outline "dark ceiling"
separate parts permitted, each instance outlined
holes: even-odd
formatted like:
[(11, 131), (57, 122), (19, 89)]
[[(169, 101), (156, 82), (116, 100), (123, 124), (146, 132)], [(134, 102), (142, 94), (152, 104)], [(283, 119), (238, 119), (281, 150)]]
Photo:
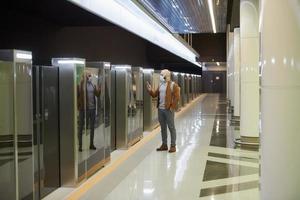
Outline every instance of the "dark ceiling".
[(1, 4), (0, 11), (0, 21), (2, 26), (9, 27), (18, 25), (25, 26), (33, 23), (36, 24), (42, 24), (38, 22), (42, 22), (43, 25), (63, 26), (111, 26), (114, 25), (85, 10), (65, 0), (11, 0)]

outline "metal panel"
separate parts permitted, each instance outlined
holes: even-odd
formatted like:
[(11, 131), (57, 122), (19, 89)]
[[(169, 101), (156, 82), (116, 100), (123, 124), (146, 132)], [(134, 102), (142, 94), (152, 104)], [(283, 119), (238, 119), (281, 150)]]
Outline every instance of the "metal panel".
[(58, 98), (59, 94), (58, 79), (58, 68), (54, 67), (38, 66), (33, 67), (33, 80), (34, 114), (34, 145), (35, 153), (34, 151), (35, 173), (35, 184), (36, 188), (35, 193), (37, 199), (41, 199), (60, 186), (60, 165), (59, 129), (59, 107)]
[(116, 150), (116, 71), (113, 69), (112, 68), (110, 75), (111, 73), (111, 83), (110, 81), (111, 87), (110, 87), (111, 89), (111, 151)]
[(153, 84), (152, 83), (153, 72), (151, 71), (145, 71), (144, 74), (144, 96), (143, 100), (144, 105), (143, 120), (143, 130), (146, 131), (151, 131), (152, 129), (152, 98), (148, 93), (146, 86), (147, 82), (149, 82), (149, 84)]
[[(173, 33), (213, 33), (210, 16), (208, 4), (207, 0), (171, 0), (159, 0), (161, 1), (153, 0), (138, 0), (143, 6)], [(214, 12), (217, 32), (226, 32), (226, 26), (227, 12), (228, 0), (213, 0)]]
[[(176, 72), (172, 72), (171, 75), (171, 80), (175, 83), (180, 87), (179, 84), (179, 73)], [(180, 110), (181, 107), (180, 98), (176, 106), (176, 111)]]
[(128, 76), (129, 72), (125, 69), (120, 69), (122, 70), (116, 70), (116, 89), (115, 93), (116, 103), (116, 148), (127, 148), (128, 139), (129, 135), (128, 133), (130, 128), (131, 128), (128, 123), (129, 122), (128, 117), (129, 113), (128, 112), (128, 106), (129, 92), (128, 80)]
[(105, 84), (104, 87), (105, 93), (104, 102), (105, 106), (104, 113), (105, 133), (105, 139), (106, 143), (105, 148), (105, 156), (106, 162), (109, 158), (110, 160), (111, 146), (111, 129), (112, 125), (111, 114), (111, 92), (112, 94), (111, 87), (111, 67), (110, 63), (105, 62), (104, 64), (103, 62), (104, 68)]
[(134, 143), (138, 140), (143, 136), (143, 86), (143, 77), (142, 68), (138, 67), (133, 67), (131, 76), (132, 80), (132, 85), (130, 89), (132, 92), (131, 106), (132, 110), (132, 114), (133, 128), (132, 132), (133, 136), (131, 142)]
[(75, 100), (74, 98), (75, 94), (74, 84), (75, 78), (74, 76), (75, 70), (73, 65), (69, 65), (59, 69), (60, 95), (60, 138), (61, 160), (61, 182), (62, 186), (73, 186), (76, 180), (75, 165), (75, 156), (74, 152), (75, 148), (75, 134), (77, 127), (75, 127), (75, 115), (76, 111), (74, 110)]
[[(94, 87), (100, 89), (100, 94), (95, 96), (96, 102), (95, 101), (96, 106), (95, 113), (96, 113), (95, 122), (94, 139), (91, 139), (91, 133), (86, 140), (90, 140), (90, 144), (92, 141), (96, 149), (94, 150), (88, 150), (86, 159), (87, 165), (87, 175), (89, 176), (105, 165), (104, 164), (110, 159), (110, 139), (111, 135), (110, 131), (111, 127), (110, 112), (110, 67), (110, 63), (104, 62), (87, 62), (85, 72), (91, 75), (92, 79), (92, 83)], [(90, 131), (91, 131), (91, 127), (87, 127)], [(86, 135), (82, 137), (87, 137)]]
[[(156, 97), (157, 98), (152, 98), (152, 127), (154, 127), (158, 126), (158, 111), (157, 106), (158, 102), (158, 98)], [(158, 88), (160, 83), (160, 72), (159, 70), (155, 70), (153, 74), (152, 81), (152, 88)]]
[(39, 135), (41, 130), (40, 117), (41, 117), (40, 112), (40, 83), (39, 85), (40, 80), (39, 71), (39, 67), (34, 66), (32, 70), (32, 74), (33, 82), (32, 80), (33, 86), (33, 135), (34, 155), (34, 176), (35, 196), (36, 198), (40, 198), (40, 164), (39, 160), (41, 160), (41, 156), (39, 151), (40, 137)]
[(180, 97), (179, 104), (180, 102), (180, 107), (184, 107), (186, 103), (185, 102), (185, 94), (184, 96), (185, 91), (184, 76), (182, 74), (178, 74), (178, 84), (180, 88)]
[[(1, 195), (2, 193), (4, 195), (3, 199), (34, 199), (33, 188), (33, 129), (32, 106), (32, 79), (31, 52), (15, 50), (0, 50), (0, 59), (9, 62), (1, 62), (1, 88), (2, 86), (1, 94), (8, 96), (1, 96), (0, 106), (3, 110), (5, 115), (1, 116), (0, 129), (1, 143), (3, 154), (7, 156), (5, 160), (2, 160), (1, 171), (3, 179), (0, 184)], [(6, 124), (2, 124), (3, 121)]]
[[(86, 166), (81, 161), (85, 156), (86, 152), (78, 152), (78, 146), (79, 148), (78, 142), (79, 116), (80, 112), (78, 109), (78, 87), (83, 80), (84, 82), (84, 73), (85, 61), (84, 59), (70, 58), (53, 58), (52, 61), (52, 65), (59, 67), (59, 78), (60, 88), (59, 92), (60, 112), (60, 137), (61, 141), (60, 145), (61, 153), (61, 186), (73, 186), (75, 185), (86, 176)], [(83, 127), (83, 134), (85, 134), (85, 121)], [(85, 94), (83, 94), (83, 99), (85, 99)], [(84, 147), (87, 144), (83, 144)]]
[(189, 93), (190, 89), (190, 87), (189, 76), (185, 74), (184, 78), (185, 82), (185, 99), (186, 103), (189, 103), (191, 101)]
[(116, 89), (115, 93), (116, 115), (116, 148), (127, 148), (135, 143), (142, 137), (143, 131), (143, 84), (142, 73), (141, 68), (133, 68), (127, 65), (126, 66), (122, 65), (123, 66), (113, 66), (116, 71)]
[(157, 98), (153, 98), (149, 95), (146, 87), (146, 83), (149, 82), (154, 90), (155, 89), (158, 87), (159, 81), (159, 74), (158, 72), (153, 70), (154, 71), (145, 70), (144, 73), (144, 104), (143, 117), (144, 115), (143, 126), (145, 131), (150, 131), (158, 125), (157, 106)]
[(42, 144), (43, 156), (43, 172), (41, 179), (43, 188), (41, 188), (41, 197), (45, 196), (60, 186), (60, 162), (59, 157), (60, 152), (59, 139), (59, 109), (58, 98), (59, 94), (58, 79), (58, 68), (54, 67), (42, 67), (41, 71), (42, 83), (42, 108), (41, 112), (42, 126), (42, 132), (43, 134), (41, 140)]
[[(0, 61), (0, 111), (0, 141), (1, 153), (0, 159), (1, 163), (0, 168), (0, 189), (1, 199), (9, 200), (12, 199), (16, 199), (16, 176), (15, 161), (16, 157), (15, 153), (14, 130), (14, 106), (13, 102), (14, 96), (13, 92), (14, 90), (14, 81), (13, 79), (14, 75), (14, 71), (13, 62), (4, 61)], [(5, 156), (6, 153), (9, 156)]]
[(32, 80), (31, 71), (32, 69), (31, 62), (24, 62), (16, 61), (15, 64), (15, 104), (15, 125), (17, 138), (18, 148), (18, 169), (19, 197), (21, 199), (27, 199), (33, 198), (33, 145), (32, 141), (33, 135), (33, 128), (32, 105)]

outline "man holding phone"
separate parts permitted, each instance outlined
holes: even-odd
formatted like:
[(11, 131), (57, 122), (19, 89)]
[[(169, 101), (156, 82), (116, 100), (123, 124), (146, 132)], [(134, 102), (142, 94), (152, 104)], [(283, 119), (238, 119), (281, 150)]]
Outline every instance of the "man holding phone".
[(176, 152), (176, 131), (174, 121), (174, 114), (178, 101), (180, 97), (180, 90), (178, 85), (171, 80), (171, 72), (165, 69), (160, 72), (160, 83), (159, 87), (154, 91), (148, 81), (147, 83), (147, 88), (148, 92), (153, 98), (158, 97), (158, 106), (157, 104), (158, 112), (158, 119), (161, 127), (162, 143), (160, 147), (155, 150), (160, 151), (168, 151), (167, 136), (167, 126), (170, 132), (171, 138), (171, 143), (170, 147), (169, 152), (170, 153)]
[(79, 130), (78, 137), (79, 147), (79, 151), (82, 152), (82, 138), (85, 119), (86, 121), (86, 128), (89, 127), (90, 129), (90, 149), (92, 150), (96, 150), (96, 148), (94, 144), (94, 134), (96, 111), (96, 98), (100, 96), (100, 88), (98, 85), (94, 85), (92, 81), (92, 75), (90, 72), (86, 72), (86, 81), (82, 80), (77, 90), (78, 90), (78, 98), (79, 120)]

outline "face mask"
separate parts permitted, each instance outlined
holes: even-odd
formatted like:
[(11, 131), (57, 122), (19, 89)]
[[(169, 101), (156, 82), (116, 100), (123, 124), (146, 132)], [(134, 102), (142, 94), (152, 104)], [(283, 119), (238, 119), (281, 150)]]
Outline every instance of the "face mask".
[(163, 76), (161, 74), (160, 76), (160, 82), (165, 82), (165, 80)]

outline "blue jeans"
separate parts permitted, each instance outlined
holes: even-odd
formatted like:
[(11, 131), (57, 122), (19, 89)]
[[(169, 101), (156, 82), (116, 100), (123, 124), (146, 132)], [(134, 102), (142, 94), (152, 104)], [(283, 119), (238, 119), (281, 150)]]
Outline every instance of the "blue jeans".
[(174, 123), (174, 111), (173, 111), (166, 109), (158, 109), (158, 118), (161, 128), (162, 143), (163, 145), (167, 145), (167, 125), (168, 127), (170, 132), (171, 138), (171, 145), (174, 146), (176, 145), (176, 131)]

